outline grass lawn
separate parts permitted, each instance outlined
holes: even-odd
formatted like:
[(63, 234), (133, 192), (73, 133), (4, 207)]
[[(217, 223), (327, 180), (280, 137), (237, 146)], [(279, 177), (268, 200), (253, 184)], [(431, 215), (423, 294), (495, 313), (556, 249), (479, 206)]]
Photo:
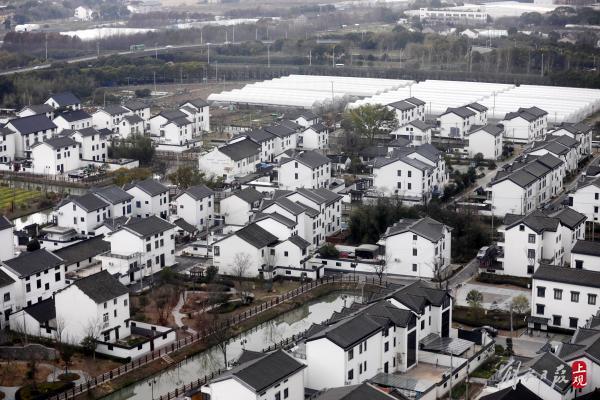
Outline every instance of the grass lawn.
[(17, 188), (13, 189), (8, 187), (0, 187), (0, 210), (10, 208), (12, 200), (14, 200), (16, 206), (27, 203), (33, 200), (37, 199), (41, 197), (41, 192), (37, 191), (33, 191)]

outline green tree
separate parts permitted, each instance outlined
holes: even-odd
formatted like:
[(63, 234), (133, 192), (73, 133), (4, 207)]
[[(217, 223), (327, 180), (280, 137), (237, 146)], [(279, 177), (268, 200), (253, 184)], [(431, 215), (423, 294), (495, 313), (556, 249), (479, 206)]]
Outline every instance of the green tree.
[(211, 188), (221, 187), (223, 181), (222, 177), (215, 178), (215, 176), (207, 177), (205, 173), (198, 170), (194, 167), (188, 166), (180, 166), (176, 171), (168, 175), (168, 179), (180, 189), (186, 189), (191, 186), (199, 185), (203, 184)]
[(511, 302), (511, 307), (515, 312), (519, 314), (523, 314), (527, 313), (530, 309), (530, 305), (527, 296), (521, 294), (514, 297)]
[(466, 300), (469, 305), (474, 312), (477, 313), (481, 308), (483, 300), (483, 296), (482, 293), (474, 289), (470, 291), (469, 291), (467, 295)]
[(155, 148), (152, 141), (149, 137), (139, 134), (134, 134), (125, 139), (113, 141), (113, 142), (109, 149), (109, 157), (114, 158), (123, 158), (137, 160), (139, 161), (141, 165), (148, 165), (150, 164), (155, 153)]
[(335, 246), (329, 243), (324, 245), (318, 250), (318, 251), (321, 257), (326, 258), (330, 258), (334, 259), (339, 257), (339, 252), (335, 247)]
[(386, 106), (377, 104), (368, 104), (349, 110), (344, 114), (342, 124), (347, 133), (356, 134), (367, 146), (372, 144), (376, 136), (381, 135), (389, 135), (398, 125), (398, 121), (395, 112)]
[(151, 175), (151, 170), (144, 168), (134, 168), (130, 169), (124, 168), (120, 168), (112, 173), (113, 183), (118, 186), (122, 186), (128, 183), (135, 181), (143, 180), (149, 178)]

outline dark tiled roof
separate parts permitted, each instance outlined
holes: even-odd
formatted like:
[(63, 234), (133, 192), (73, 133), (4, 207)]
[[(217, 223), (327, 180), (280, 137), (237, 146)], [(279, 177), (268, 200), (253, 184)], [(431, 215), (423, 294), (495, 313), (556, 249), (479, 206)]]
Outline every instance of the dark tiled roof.
[(187, 114), (180, 110), (165, 110), (157, 114), (167, 119), (168, 120), (172, 120), (174, 119), (187, 117)]
[(266, 219), (270, 218), (284, 225), (289, 228), (294, 228), (297, 224), (295, 221), (288, 218), (276, 212), (271, 213), (255, 213), (252, 220), (257, 222)]
[(93, 211), (109, 206), (109, 204), (92, 193), (88, 193), (80, 196), (72, 196), (68, 197), (66, 201), (62, 202), (59, 206), (72, 202), (74, 203), (86, 211), (89, 212)]
[(196, 186), (192, 186), (185, 190), (184, 192), (196, 200), (200, 200), (206, 197), (214, 195), (214, 191), (206, 186), (207, 185), (198, 185)]
[(426, 102), (422, 100), (415, 97), (410, 97), (404, 100), (408, 102), (409, 102), (418, 106), (425, 105), (426, 103)]
[(48, 100), (52, 99), (61, 107), (69, 106), (79, 104), (81, 103), (81, 100), (74, 95), (73, 93), (69, 92), (61, 92), (63, 93), (58, 93), (50, 96)]
[(253, 246), (259, 249), (272, 244), (278, 241), (278, 238), (255, 223), (252, 223), (235, 232), (235, 235), (239, 237)]
[(100, 132), (94, 128), (92, 127), (86, 127), (88, 128), (84, 128), (76, 130), (75, 132), (78, 132), (81, 136), (86, 137), (92, 136), (95, 135), (100, 135)]
[(13, 126), (19, 133), (23, 134), (27, 134), (41, 131), (48, 130), (56, 129), (57, 127), (50, 119), (43, 114), (34, 115), (20, 118), (13, 119), (6, 123)]
[(55, 302), (53, 298), (50, 298), (24, 308), (24, 311), (36, 320), (41, 324), (43, 324), (57, 317), (56, 316)]
[(453, 113), (464, 119), (473, 116), (477, 114), (472, 110), (466, 107), (458, 107), (456, 108), (448, 108), (444, 114), (441, 115), (445, 115), (450, 113)]
[(115, 185), (105, 186), (107, 187), (97, 188), (93, 188), (89, 190), (103, 200), (111, 204), (118, 204), (133, 199), (133, 196), (121, 188)]
[(192, 124), (192, 120), (191, 122), (187, 117), (183, 117), (181, 118), (171, 119), (169, 122), (179, 127), (188, 125)]
[(66, 265), (68, 265), (83, 261), (110, 250), (110, 243), (104, 240), (104, 235), (99, 235), (73, 244), (54, 251), (54, 254), (63, 259)]
[(250, 387), (257, 393), (259, 393), (283, 380), (306, 367), (305, 365), (299, 362), (282, 350), (279, 350), (272, 353), (259, 357), (254, 358), (226, 372), (211, 382), (216, 382), (231, 378), (238, 379)]
[(99, 110), (103, 111), (108, 114), (113, 116), (115, 115), (124, 114), (129, 112), (129, 110), (120, 105), (114, 104), (112, 105), (107, 105)]
[(77, 280), (72, 284), (77, 287), (98, 304), (103, 303), (128, 293), (128, 289), (120, 281), (114, 277), (106, 270), (103, 270), (95, 274)]
[(488, 110), (488, 108), (480, 103), (475, 102), (473, 103), (467, 104), (466, 107), (470, 108), (479, 112), (484, 112)]
[(125, 186), (124, 189), (127, 191), (134, 187), (136, 187), (153, 197), (164, 193), (168, 191), (168, 187), (157, 181), (149, 178), (145, 180), (136, 182)]
[(275, 125), (271, 125), (263, 127), (263, 131), (264, 130), (274, 135), (283, 138), (281, 137), (286, 137), (291, 135), (295, 133), (295, 129), (292, 129), (286, 126), (279, 124), (273, 124)]
[(123, 106), (132, 111), (136, 111), (146, 109), (144, 108), (149, 108), (149, 105), (148, 105), (142, 101), (134, 99), (133, 100), (127, 101)]
[(129, 123), (132, 124), (134, 124), (145, 121), (142, 118), (136, 114), (132, 114), (134, 115), (126, 115), (122, 118), (125, 120)]
[(514, 214), (506, 214), (509, 216), (507, 221), (510, 222), (507, 226), (507, 230), (512, 228), (518, 225), (523, 224), (527, 226), (531, 229), (538, 233), (541, 233), (545, 231), (549, 231), (556, 232), (558, 228), (560, 220), (557, 218), (551, 217), (546, 215), (540, 211), (536, 210), (522, 218), (513, 218)]
[(594, 256), (600, 256), (600, 242), (596, 242), (587, 240), (578, 240), (571, 250), (572, 253), (582, 254)]
[(58, 266), (63, 264), (63, 260), (51, 252), (44, 249), (41, 249), (30, 252), (23, 253), (17, 257), (4, 261), (5, 264), (20, 277), (26, 277)]
[(554, 218), (558, 218), (562, 224), (566, 226), (572, 230), (574, 229), (586, 220), (587, 217), (585, 215), (578, 212), (568, 207), (563, 208), (558, 211), (550, 213), (549, 215)]
[(416, 108), (416, 105), (405, 101), (404, 100), (400, 100), (392, 103), (389, 103), (388, 106), (402, 111), (410, 110)]
[(249, 204), (253, 204), (256, 202), (261, 201), (264, 196), (262, 193), (251, 187), (249, 187), (235, 193), (233, 194), (237, 197), (241, 199)]
[(15, 282), (14, 279), (13, 279), (1, 269), (0, 270), (0, 288), (6, 287), (7, 286)]
[(342, 196), (336, 193), (324, 188), (315, 188), (311, 189), (299, 188), (295, 192), (305, 197), (318, 204), (330, 204), (342, 198)]
[(196, 99), (190, 100), (183, 103), (182, 105), (188, 103), (198, 108), (208, 107), (209, 105), (204, 99), (198, 98)]
[(290, 129), (297, 130), (302, 130), (303, 128), (303, 127), (295, 122), (290, 120), (284, 119), (279, 122), (279, 124), (286, 127)]
[(532, 107), (528, 108), (520, 108), (515, 112), (510, 112), (505, 115), (505, 120), (511, 120), (515, 118), (520, 117), (530, 122), (534, 121), (539, 118), (543, 116), (548, 114), (547, 112), (536, 107)]
[(437, 242), (443, 237), (445, 225), (429, 217), (426, 217), (421, 219), (402, 219), (397, 222), (386, 230), (384, 236), (387, 237), (407, 232), (412, 232), (433, 242)]
[(281, 164), (284, 164), (292, 161), (296, 161), (312, 169), (314, 169), (330, 163), (330, 159), (321, 154), (314, 151), (306, 150), (308, 151), (303, 151), (295, 155), (291, 158), (286, 158), (282, 159)]
[(125, 224), (122, 228), (127, 230), (141, 237), (145, 237), (166, 231), (167, 230), (174, 228), (174, 225), (154, 215), (149, 216), (151, 217), (144, 218), (132, 219), (129, 223)]
[(326, 390), (315, 397), (314, 400), (396, 400), (405, 399), (404, 396), (400, 398), (389, 395), (367, 383), (363, 383), (359, 385), (346, 386), (334, 388)]
[(251, 139), (257, 143), (262, 143), (266, 141), (273, 140), (276, 136), (272, 134), (261, 129), (253, 129), (253, 130), (246, 132), (241, 133), (240, 136), (243, 136)]
[(425, 131), (432, 128), (432, 126), (424, 121), (420, 120), (417, 119), (417, 120), (412, 121), (408, 124), (411, 125), (422, 131)]
[(30, 105), (25, 107), (24, 106), (22, 110), (28, 109), (32, 111), (36, 114), (42, 114), (49, 113), (54, 111), (54, 109), (51, 105), (47, 104), (40, 104), (36, 105)]
[(586, 287), (591, 287), (600, 288), (600, 272), (582, 269), (544, 265), (540, 265), (533, 275), (533, 279), (544, 280), (581, 286)]
[(252, 140), (248, 139), (244, 139), (218, 148), (219, 151), (235, 161), (238, 161), (259, 154), (260, 150), (260, 146)]
[(400, 137), (388, 142), (387, 146), (390, 147), (404, 147), (409, 145), (411, 141), (409, 139), (402, 137)]
[(449, 296), (449, 295), (445, 290), (433, 288), (423, 281), (419, 280), (393, 293), (392, 298), (393, 298), (420, 314), (426, 306), (431, 305), (440, 307)]
[(494, 393), (481, 397), (480, 400), (544, 400), (531, 391), (526, 387), (519, 381), (513, 390), (512, 385), (504, 389), (498, 391)]
[(55, 149), (67, 148), (70, 147), (79, 145), (75, 140), (67, 136), (57, 136), (45, 140), (42, 142), (38, 142), (34, 147), (38, 146), (42, 144), (46, 144), (50, 146)]
[(559, 374), (561, 369), (565, 371), (564, 375), (567, 379), (564, 381), (559, 380), (554, 384), (562, 391), (566, 390), (570, 387), (571, 367), (554, 354), (549, 352), (546, 352), (522, 364), (524, 369), (530, 368), (534, 370), (540, 375), (545, 376), (545, 380), (550, 383), (555, 382), (555, 377)]
[(195, 227), (187, 222), (182, 218), (176, 219), (178, 220), (173, 221), (173, 224), (180, 228), (184, 231), (188, 233), (192, 234), (198, 231), (198, 228)]
[(477, 132), (481, 131), (486, 132), (495, 137), (502, 135), (502, 134), (504, 130), (502, 126), (487, 124), (489, 125), (479, 126), (474, 129), (472, 128), (470, 132), (468, 134), (470, 135), (476, 132)]
[(67, 121), (67, 122), (71, 122), (78, 121), (91, 118), (91, 115), (84, 111), (80, 109), (76, 110), (70, 111), (67, 111), (62, 113), (55, 117), (56, 118), (61, 117)]
[(291, 120), (295, 120), (302, 117), (306, 120), (308, 121), (316, 119), (317, 117), (313, 112), (306, 110), (297, 110), (293, 111), (290, 111), (285, 113), (284, 118), (287, 119)]
[(14, 226), (12, 223), (6, 216), (0, 215), (0, 230), (3, 230), (14, 227)]
[(304, 239), (298, 235), (293, 235), (288, 238), (289, 241), (298, 247), (302, 249), (306, 249), (306, 248), (310, 247), (311, 243)]

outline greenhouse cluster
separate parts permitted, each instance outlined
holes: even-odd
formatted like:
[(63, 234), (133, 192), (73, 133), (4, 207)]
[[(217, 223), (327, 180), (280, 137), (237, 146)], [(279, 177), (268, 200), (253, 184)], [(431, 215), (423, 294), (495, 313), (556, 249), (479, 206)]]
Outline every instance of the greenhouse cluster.
[(445, 112), (447, 108), (463, 106), (473, 102), (478, 102), (488, 107), (488, 118), (492, 120), (502, 120), (506, 113), (516, 111), (518, 108), (536, 106), (548, 112), (548, 119), (549, 123), (578, 122), (600, 109), (600, 90), (579, 88), (530, 85), (517, 85), (471, 82), (429, 80), (367, 98), (362, 99), (348, 105), (349, 109), (365, 104), (387, 104), (410, 97), (416, 97), (426, 102), (426, 113), (430, 116), (437, 116)]
[(243, 104), (265, 106), (298, 107), (310, 109), (331, 105), (332, 100), (337, 103), (346, 103), (358, 99), (377, 95), (391, 90), (395, 90), (413, 84), (415, 81), (386, 79), (331, 76), (299, 75), (291, 75), (280, 78), (249, 84), (240, 89), (211, 94), (208, 98), (210, 102), (225, 104)]

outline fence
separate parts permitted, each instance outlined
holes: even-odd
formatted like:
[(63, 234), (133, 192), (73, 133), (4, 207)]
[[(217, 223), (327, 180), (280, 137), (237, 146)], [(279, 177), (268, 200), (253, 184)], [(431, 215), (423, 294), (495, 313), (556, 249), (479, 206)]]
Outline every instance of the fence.
[(37, 174), (28, 172), (22, 172), (8, 171), (0, 171), (0, 178), (9, 180), (10, 179), (21, 181), (45, 184), (50, 184), (62, 186), (89, 187), (111, 182), (111, 178), (105, 174), (81, 178), (72, 178), (66, 175)]
[[(70, 399), (91, 389), (134, 370), (166, 355), (209, 337), (215, 333), (238, 324), (290, 300), (321, 286), (332, 283), (356, 283), (360, 282), (378, 284), (374, 277), (372, 280), (354, 276), (328, 276), (306, 283), (295, 289), (258, 305), (238, 315), (224, 321), (218, 326), (194, 334), (181, 339), (171, 344), (105, 373), (90, 379), (66, 391), (48, 398), (52, 400), (63, 400)], [(185, 392), (199, 387), (216, 374), (212, 373), (204, 377), (160, 397), (160, 400), (166, 400), (173, 399)]]

